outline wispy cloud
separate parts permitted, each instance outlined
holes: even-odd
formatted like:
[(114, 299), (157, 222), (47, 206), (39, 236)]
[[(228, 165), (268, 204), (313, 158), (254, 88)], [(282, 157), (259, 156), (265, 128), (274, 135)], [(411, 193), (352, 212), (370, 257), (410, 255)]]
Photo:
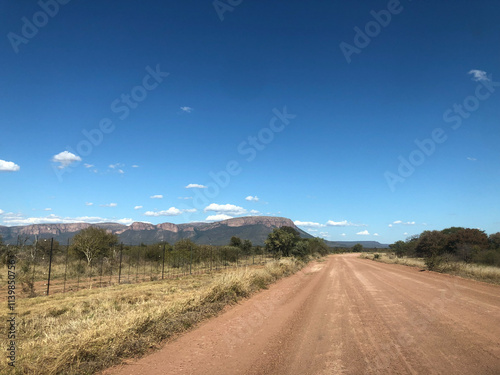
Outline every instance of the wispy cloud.
[(392, 227), (395, 225), (415, 225), (416, 223), (417, 222), (413, 221), (404, 222), (400, 220), (397, 220), (387, 226)]
[(473, 69), (468, 72), (468, 74), (472, 75), (472, 79), (475, 81), (488, 81), (490, 80), (488, 77), (486, 72), (481, 70)]
[(117, 203), (111, 203), (107, 204), (101, 204), (100, 207), (116, 207), (117, 205)]
[(366, 230), (356, 233), (358, 235), (369, 235), (371, 234), (367, 231), (369, 230)]
[(149, 197), (152, 199), (163, 199), (163, 195), (153, 195)]
[(190, 113), (194, 110), (193, 108), (186, 106), (182, 106), (184, 107), (180, 107), (180, 108), (183, 112)]
[(213, 203), (209, 205), (204, 209), (205, 212), (212, 211), (218, 213), (222, 213), (232, 215), (239, 215), (246, 214), (247, 210), (239, 206), (234, 205), (230, 204), (219, 204)]
[(191, 213), (196, 212), (196, 209), (179, 209), (175, 207), (170, 207), (170, 208), (166, 210), (156, 211), (148, 211), (143, 214), (146, 216), (156, 217), (163, 216), (176, 216), (180, 215), (184, 213)]
[(189, 184), (184, 188), (188, 189), (195, 188), (202, 188), (200, 189), (208, 188), (204, 185), (198, 184), (191, 184), (193, 183)]
[(139, 205), (137, 206), (136, 207), (135, 205), (134, 210), (142, 209), (144, 207)]
[(92, 168), (95, 166), (92, 164), (84, 163), (84, 167), (87, 168)]
[(63, 169), (67, 167), (75, 162), (78, 162), (82, 160), (81, 157), (78, 156), (72, 153), (67, 151), (63, 151), (63, 152), (53, 156), (52, 161), (61, 164), (57, 167), (60, 169)]
[(477, 161), (477, 159), (472, 157), (467, 157), (467, 160), (472, 161)]
[(124, 219), (120, 219), (115, 222), (125, 225), (129, 225), (133, 223), (134, 221), (133, 219), (129, 218), (122, 218)]
[(139, 166), (134, 164), (135, 165), (130, 166), (133, 168), (139, 168)]
[(44, 211), (52, 211), (52, 208), (45, 208)]
[(367, 225), (365, 224), (357, 224), (350, 222), (346, 220), (341, 221), (337, 222), (332, 220), (328, 220), (326, 224), (328, 226), (343, 227), (347, 227), (351, 226), (354, 227), (363, 227)]
[(5, 225), (21, 225), (44, 224), (61, 224), (84, 223), (90, 223), (95, 224), (109, 222), (118, 222), (124, 224), (133, 219), (113, 219), (107, 218), (86, 216), (78, 217), (61, 217), (53, 214), (43, 217), (25, 217), (21, 214), (8, 213), (4, 216), (2, 216), (2, 220)]
[(125, 165), (121, 163), (117, 163), (115, 164), (111, 164), (110, 163), (109, 168), (114, 169), (121, 168), (125, 166)]
[(217, 214), (215, 215), (211, 215), (209, 216), (204, 220), (209, 221), (218, 221), (227, 220), (232, 218), (234, 217), (224, 214)]
[(245, 200), (250, 201), (259, 201), (259, 198), (256, 196), (247, 196), (245, 199)]
[(94, 204), (91, 202), (85, 202), (85, 205), (87, 206), (91, 206)]
[(313, 228), (321, 228), (327, 226), (324, 224), (313, 222), (305, 222), (297, 220), (293, 222), (295, 225), (300, 227), (300, 226), (304, 227)]

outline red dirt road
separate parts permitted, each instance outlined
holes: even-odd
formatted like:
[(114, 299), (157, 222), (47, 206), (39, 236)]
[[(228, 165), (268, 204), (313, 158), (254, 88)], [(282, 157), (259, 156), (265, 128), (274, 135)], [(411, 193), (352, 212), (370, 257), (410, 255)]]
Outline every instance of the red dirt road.
[(397, 265), (390, 265), (358, 258), (356, 254), (330, 256), (325, 262), (310, 265), (298, 274), (282, 280), (260, 293), (201, 325), (196, 329), (167, 344), (160, 350), (144, 358), (105, 372), (106, 374), (133, 375), (180, 374), (227, 375), (242, 374), (274, 375), (335, 374), (500, 374), (500, 287)]

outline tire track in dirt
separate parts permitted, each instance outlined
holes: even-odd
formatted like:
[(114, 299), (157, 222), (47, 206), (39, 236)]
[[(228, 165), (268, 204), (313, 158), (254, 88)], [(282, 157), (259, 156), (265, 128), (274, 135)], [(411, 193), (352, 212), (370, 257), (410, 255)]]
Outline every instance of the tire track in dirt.
[(397, 265), (389, 265), (358, 258), (355, 254), (329, 256), (324, 263), (313, 263), (295, 275), (281, 280), (253, 297), (227, 309), (224, 313), (202, 324), (194, 330), (168, 343), (160, 350), (142, 359), (130, 361), (125, 365), (108, 370), (104, 374), (204, 374), (257, 374), (261, 375), (328, 374), (500, 374), (500, 287)]

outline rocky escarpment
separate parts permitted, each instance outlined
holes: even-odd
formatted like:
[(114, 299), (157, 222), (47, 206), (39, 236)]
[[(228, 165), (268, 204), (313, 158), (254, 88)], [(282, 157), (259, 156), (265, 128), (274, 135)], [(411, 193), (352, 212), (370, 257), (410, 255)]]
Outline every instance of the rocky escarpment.
[(0, 227), (0, 234), (5, 242), (15, 244), (21, 237), (29, 242), (33, 241), (37, 238), (48, 238), (53, 237), (59, 241), (68, 241), (78, 232), (92, 225), (101, 227), (117, 235), (121, 241), (127, 244), (153, 243), (164, 241), (172, 243), (184, 238), (188, 238), (199, 243), (207, 243), (217, 245), (227, 244), (232, 236), (237, 236), (254, 241), (256, 245), (261, 244), (273, 228), (288, 226), (298, 229), (290, 219), (278, 217), (255, 216), (235, 218), (212, 223), (201, 222), (181, 224), (163, 223), (155, 225), (150, 223), (135, 222), (128, 226), (116, 223), (104, 223), (94, 224), (82, 223), (60, 224), (38, 224), (26, 226), (10, 227)]

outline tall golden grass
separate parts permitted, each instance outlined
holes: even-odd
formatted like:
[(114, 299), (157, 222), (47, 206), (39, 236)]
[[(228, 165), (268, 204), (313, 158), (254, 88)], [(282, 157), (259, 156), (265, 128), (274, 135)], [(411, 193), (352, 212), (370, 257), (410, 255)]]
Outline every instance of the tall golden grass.
[[(500, 268), (498, 267), (475, 264), (448, 260), (444, 260), (434, 271), (458, 276), (495, 284), (500, 284)], [(421, 258), (396, 258), (393, 254), (383, 253), (378, 253), (379, 255), (377, 259), (374, 254), (361, 253), (360, 258), (370, 259), (389, 264), (401, 264), (426, 269), (425, 261)]]
[[(199, 322), (220, 312), (223, 307), (266, 287), (278, 279), (292, 274), (302, 268), (304, 263), (291, 259), (283, 259), (258, 267), (249, 267), (212, 274), (193, 275), (171, 280), (128, 285), (113, 286), (103, 289), (83, 290), (78, 292), (19, 300), (17, 308), (18, 314), (18, 333), (17, 362), (14, 371), (8, 367), (5, 355), (0, 356), (0, 373), (31, 374), (90, 374), (120, 362), (124, 358), (140, 356), (150, 349), (158, 346), (162, 341), (188, 329)], [(5, 311), (0, 317), (5, 322), (7, 318)]]

